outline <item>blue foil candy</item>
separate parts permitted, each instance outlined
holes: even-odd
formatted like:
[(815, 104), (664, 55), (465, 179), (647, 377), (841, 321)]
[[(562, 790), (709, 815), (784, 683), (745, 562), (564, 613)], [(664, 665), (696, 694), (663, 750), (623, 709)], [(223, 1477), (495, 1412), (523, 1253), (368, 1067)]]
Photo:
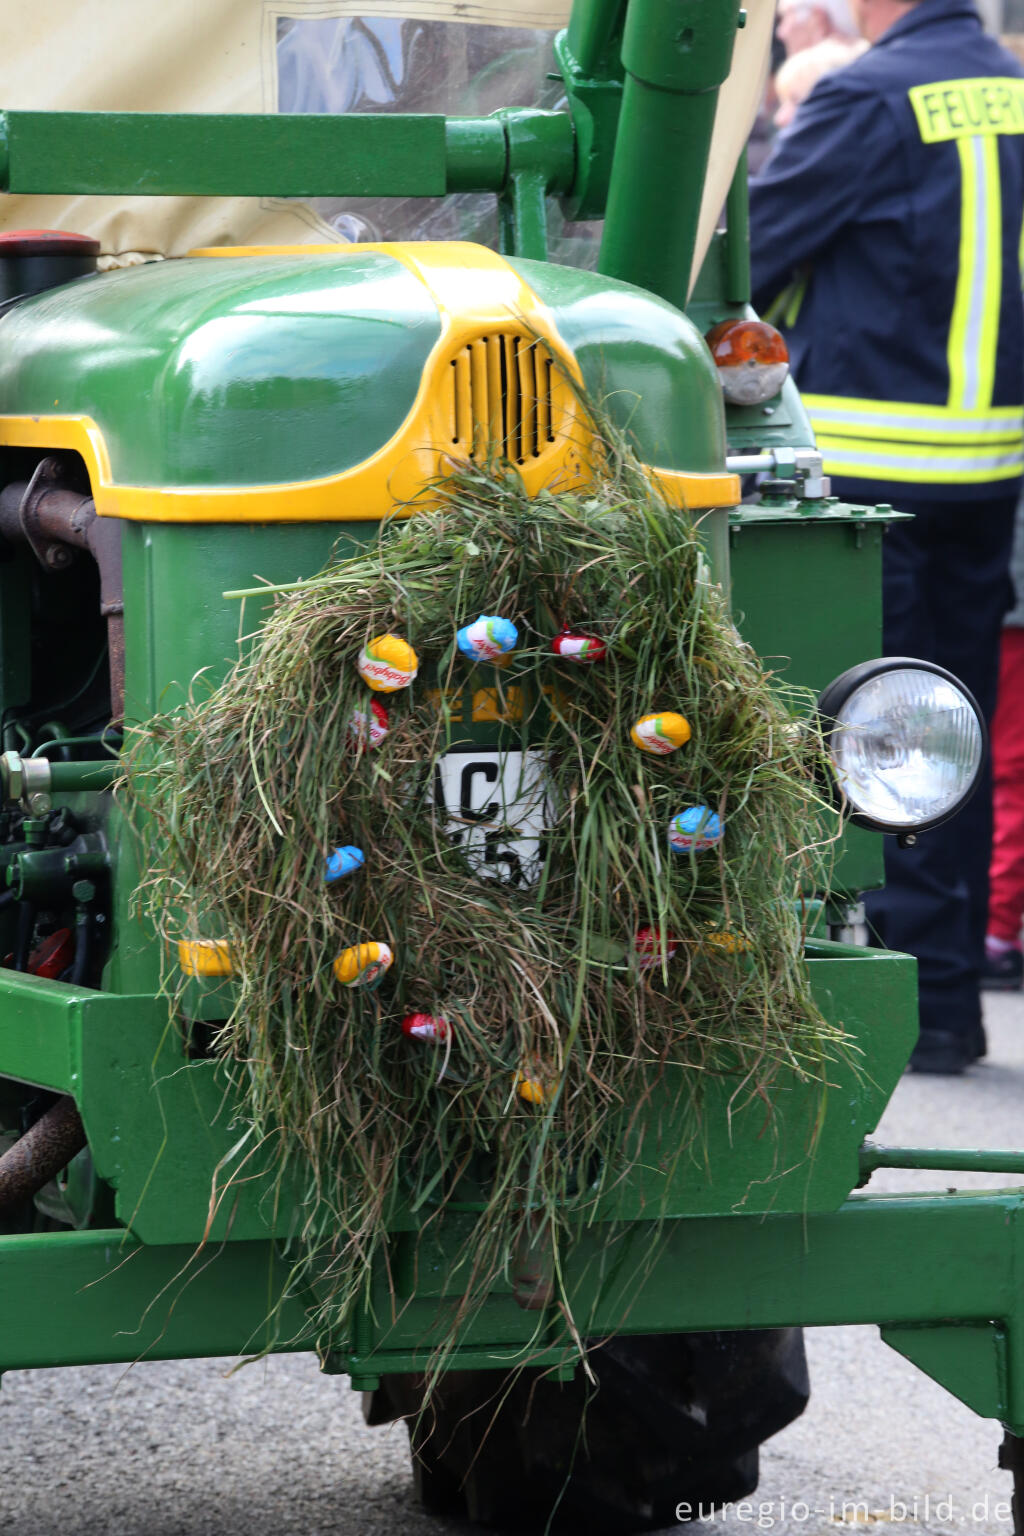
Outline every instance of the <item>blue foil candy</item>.
[(327, 883), (334, 883), (363, 866), (365, 862), (365, 856), (359, 848), (352, 846), (342, 846), (335, 849), (327, 858), (324, 878)]
[(669, 830), (669, 843), (673, 851), (682, 853), (707, 851), (721, 841), (723, 834), (723, 826), (720, 816), (705, 805), (688, 807), (671, 819)]
[(517, 645), (518, 631), (514, 623), (500, 616), (481, 615), (476, 621), (459, 629), (457, 633), (458, 650), (465, 656), (476, 661), (492, 660), (509, 652)]

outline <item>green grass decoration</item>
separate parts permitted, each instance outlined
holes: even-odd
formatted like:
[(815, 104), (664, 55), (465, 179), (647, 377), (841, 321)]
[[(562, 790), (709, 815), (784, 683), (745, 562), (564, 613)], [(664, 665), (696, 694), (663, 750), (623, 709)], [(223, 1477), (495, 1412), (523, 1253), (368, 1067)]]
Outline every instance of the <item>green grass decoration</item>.
[[(740, 638), (707, 572), (693, 519), (667, 505), (627, 453), (608, 449), (600, 481), (585, 492), (527, 497), (510, 468), (464, 466), (441, 489), (441, 506), (384, 525), (374, 546), (279, 594), (269, 620), (219, 687), (194, 682), (190, 703), (137, 729), (127, 788), (143, 814), (149, 874), (141, 899), (170, 944), (198, 934), (230, 940), (237, 1002), (216, 1043), (254, 1132), (274, 1147), (287, 1185), (301, 1194), (296, 1265), (317, 1290), (320, 1338), (337, 1343), (384, 1252), (388, 1222), (432, 1226), (469, 1193), (481, 1207), (454, 1259), (452, 1336), (509, 1266), (515, 1246), (534, 1242), (557, 1292), (563, 1246), (622, 1169), (625, 1128), (639, 1163), (647, 1095), (666, 1092), (696, 1134), (703, 1075), (728, 1071), (746, 1096), (765, 1096), (780, 1067), (818, 1078), (843, 1038), (816, 1010), (800, 958), (803, 932), (797, 889), (811, 885), (837, 826), (814, 786), (820, 741), (802, 725), (808, 700), (783, 693)], [(521, 888), (474, 874), (431, 803), (431, 764), (467, 736), (459, 705), (479, 686), (522, 704), (521, 741), (546, 756), (552, 819), (539, 883)], [(372, 696), (354, 666), (364, 642), (389, 630), (406, 637), (421, 657), (414, 687), (386, 698), (392, 729), (375, 751), (353, 751), (347, 722)], [(521, 631), (506, 667), (472, 666), (455, 649), (456, 628), (483, 613), (507, 615)], [(726, 827), (723, 847), (695, 857), (668, 851), (669, 818), (695, 802), (719, 811)], [(339, 986), (331, 962), (346, 947), (379, 939), (392, 946), (396, 963), (374, 993)], [(693, 740), (667, 758), (643, 754), (629, 741), (632, 723), (653, 710), (678, 710), (693, 724)], [(607, 641), (608, 657), (592, 667), (558, 659), (550, 644), (565, 624)], [(399, 1023), (412, 1011), (450, 1019), (453, 1038), (436, 1046), (405, 1038)], [(364, 849), (366, 868), (331, 887), (323, 881), (325, 855), (339, 843)], [(642, 972), (633, 953), (636, 930), (650, 924), (679, 943)], [(544, 1103), (529, 1105), (514, 1089), (521, 1069), (550, 1086)]]

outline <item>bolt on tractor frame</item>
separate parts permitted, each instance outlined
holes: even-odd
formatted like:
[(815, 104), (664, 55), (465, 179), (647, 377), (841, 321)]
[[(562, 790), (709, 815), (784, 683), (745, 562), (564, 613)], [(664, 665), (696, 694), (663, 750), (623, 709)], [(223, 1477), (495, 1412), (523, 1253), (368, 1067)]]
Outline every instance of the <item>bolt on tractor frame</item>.
[[(690, 284), (716, 102), (744, 16), (736, 0), (578, 0), (554, 50), (568, 105), (559, 112), (515, 108), (482, 118), (427, 115), (229, 116), (9, 112), (0, 117), (0, 187), (12, 193), (427, 197), (478, 190), (498, 197), (501, 248), (385, 246), (218, 253), (36, 290), (14, 272), (0, 314), (0, 700), (3, 729), (0, 926), (12, 959), (0, 973), (0, 1125), (10, 1149), (0, 1161), (0, 1369), (311, 1348), (303, 1297), (286, 1292), (288, 1215), (261, 1199), (263, 1166), (230, 1186), (231, 1143), (217, 1062), (189, 1052), (187, 1032), (169, 1032), (157, 942), (132, 911), (138, 853), (108, 794), (118, 762), (36, 708), (53, 695), (54, 647), (107, 641), (111, 716), (144, 718), (233, 647), (238, 609), (224, 594), (317, 571), (341, 536), (354, 547), (371, 539), (393, 496), (389, 452), (415, 411), (417, 441), (430, 436), (435, 358), (517, 313), (590, 384), (599, 374), (640, 404), (632, 429), (642, 458), (703, 515), (711, 564), (757, 652), (788, 659), (788, 679), (817, 688), (879, 650), (881, 541), (892, 510), (845, 505), (829, 496), (807, 418), (791, 381), (765, 405), (725, 405), (700, 332), (750, 312), (743, 161), (727, 198), (727, 223)], [(884, 1196), (863, 1188), (878, 1167), (1024, 1173), (1024, 1153), (880, 1148), (868, 1142), (917, 1037), (914, 961), (820, 937), (808, 940), (807, 965), (821, 1009), (854, 1037), (867, 1069), (835, 1068), (822, 1122), (809, 1086), (780, 1079), (780, 1137), (767, 1146), (756, 1105), (730, 1115), (729, 1086), (709, 1089), (699, 1154), (666, 1183), (657, 1170), (617, 1189), (602, 1214), (621, 1234), (610, 1249), (596, 1220), (566, 1265), (566, 1293), (586, 1335), (619, 1337), (874, 1322), (889, 1342), (979, 1414), (1001, 1420), (1015, 1471), (1024, 1430), (1024, 1198), (1016, 1192)], [(354, 431), (382, 458), (331, 462), (346, 363), (335, 359), (300, 421), (284, 389), (213, 356), (209, 317), (231, 328), (233, 356), (258, 339), (260, 296), (287, 286), (316, 318), (316, 289), (346, 290), (349, 326), (375, 338), (361, 295), (372, 282), (407, 326), (358, 382), (365, 403)], [(361, 1390), (420, 1370), (455, 1309), (442, 1238), (429, 1266), (410, 1232), (396, 1229), (390, 1261), (325, 1357)], [(495, 1293), (452, 1353), (456, 1372), (496, 1371), (523, 1361), (571, 1379), (578, 1357), (560, 1311), (539, 1318)], [(577, 219), (604, 218), (597, 275), (547, 263), (547, 201), (554, 197)], [(879, 834), (851, 827), (822, 916), (822, 936), (857, 892), (882, 882)], [(263, 471), (236, 442), (236, 384), (271, 422), (287, 418), (288, 453)], [(34, 912), (61, 912), (71, 946), (63, 972), (26, 968)], [(225, 1017), (224, 980), (197, 975), (186, 1005), (190, 1030)], [(268, 332), (277, 377), (301, 363), (301, 337), (283, 326)], [(473, 740), (500, 747), (503, 728), (466, 702)], [(767, 472), (758, 505), (740, 503), (740, 474)], [(81, 590), (53, 586), (73, 564)]]

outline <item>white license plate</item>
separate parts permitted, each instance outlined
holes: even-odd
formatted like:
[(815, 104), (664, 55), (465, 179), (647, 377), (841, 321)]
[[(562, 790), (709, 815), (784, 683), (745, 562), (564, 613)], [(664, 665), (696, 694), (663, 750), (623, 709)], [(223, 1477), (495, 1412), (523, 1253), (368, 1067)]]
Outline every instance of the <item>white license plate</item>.
[(434, 801), (448, 837), (460, 846), (475, 874), (523, 886), (535, 884), (541, 872), (543, 834), (552, 821), (551, 806), (544, 754), (534, 751), (502, 751), (491, 749), (449, 751), (435, 764)]

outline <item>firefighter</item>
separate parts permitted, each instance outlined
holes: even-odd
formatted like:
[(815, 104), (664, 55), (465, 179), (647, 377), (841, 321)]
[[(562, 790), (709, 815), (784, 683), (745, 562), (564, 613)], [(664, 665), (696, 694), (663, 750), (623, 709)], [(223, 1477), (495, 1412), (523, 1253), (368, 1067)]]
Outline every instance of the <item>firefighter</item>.
[[(751, 187), (751, 235), (755, 300), (786, 332), (793, 364), (836, 493), (855, 502), (889, 503), (914, 517), (890, 526), (883, 554), (885, 652), (937, 661), (966, 682), (989, 719), (995, 707), (1000, 624), (1011, 599), (1008, 560), (1024, 455), (1024, 318), (1020, 272), (1024, 198), (1024, 71), (985, 32), (970, 0), (850, 0), (854, 18), (871, 48), (856, 61), (818, 82)], [(991, 786), (985, 781), (967, 808), (945, 826), (923, 833), (912, 848), (885, 847), (886, 889), (868, 897), (868, 917), (882, 943), (918, 956), (921, 1032), (911, 1067), (926, 1072), (959, 1073), (985, 1053), (979, 991), (986, 916), (991, 820)]]

